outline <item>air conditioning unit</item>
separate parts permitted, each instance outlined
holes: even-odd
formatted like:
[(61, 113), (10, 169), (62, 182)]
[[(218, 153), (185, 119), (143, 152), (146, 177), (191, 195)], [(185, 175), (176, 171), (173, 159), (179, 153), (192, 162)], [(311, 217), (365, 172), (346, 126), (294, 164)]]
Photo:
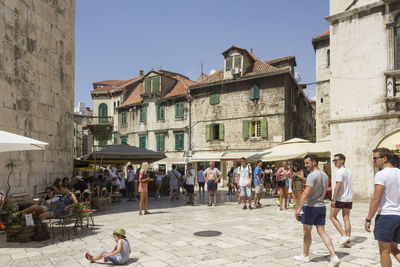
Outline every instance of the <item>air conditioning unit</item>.
[(240, 73), (240, 69), (238, 68), (232, 68), (231, 70), (231, 74), (234, 75), (236, 75)]
[(295, 112), (297, 111), (297, 106), (293, 104), (292, 107), (292, 111)]

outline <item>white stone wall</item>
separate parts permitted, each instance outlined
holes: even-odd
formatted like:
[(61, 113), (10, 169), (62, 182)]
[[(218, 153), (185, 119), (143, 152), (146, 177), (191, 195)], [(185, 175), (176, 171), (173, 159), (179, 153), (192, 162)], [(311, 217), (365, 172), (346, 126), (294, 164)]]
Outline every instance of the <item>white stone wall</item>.
[[(352, 4), (354, 0), (330, 0), (330, 15), (332, 15), (343, 12)], [(366, 5), (375, 3), (381, 1), (373, 0), (360, 0), (354, 4), (350, 9), (358, 8)]]
[(50, 2), (44, 1), (0, 1), (0, 129), (38, 139), (50, 143), (45, 151), (40, 151), (5, 153), (0, 153), (0, 188), (6, 190), (6, 178), (8, 173), (5, 167), (8, 159), (15, 159), (18, 166), (11, 180), (11, 195), (19, 194), (26, 195), (26, 199), (31, 199), (35, 192), (42, 191), (58, 177), (71, 176), (73, 169), (73, 142), (74, 66), (74, 35), (75, 1), (71, 0)]

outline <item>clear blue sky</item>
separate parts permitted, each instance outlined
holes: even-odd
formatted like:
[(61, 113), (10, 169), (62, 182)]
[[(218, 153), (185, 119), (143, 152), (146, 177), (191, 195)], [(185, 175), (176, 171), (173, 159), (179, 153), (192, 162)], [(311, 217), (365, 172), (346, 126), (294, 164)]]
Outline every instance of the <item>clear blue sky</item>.
[[(261, 59), (266, 60), (295, 54), (297, 61), (296, 72), (300, 73), (303, 83), (315, 82), (315, 55), (311, 42), (312, 37), (327, 30), (329, 25), (324, 19), (329, 13), (329, 0), (308, 0), (304, 1), (292, 0), (248, 0), (244, 1), (234, 0), (156, 0), (150, 1), (140, 0), (77, 0), (76, 5), (75, 102), (81, 101), (91, 106), (90, 92), (93, 82), (108, 79), (129, 79), (137, 76), (140, 69), (147, 71), (160, 68), (181, 73), (194, 80), (201, 74), (201, 60), (204, 66), (204, 72), (208, 74), (211, 69), (220, 69), (223, 65), (222, 52), (233, 44), (248, 49), (253, 48), (254, 54)], [(306, 93), (312, 97), (315, 93), (315, 86), (310, 86)]]

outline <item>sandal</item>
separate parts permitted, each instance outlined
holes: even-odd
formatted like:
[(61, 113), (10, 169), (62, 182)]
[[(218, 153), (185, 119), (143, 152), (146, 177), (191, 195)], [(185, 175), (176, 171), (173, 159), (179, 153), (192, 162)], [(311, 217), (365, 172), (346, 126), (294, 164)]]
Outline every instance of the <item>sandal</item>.
[(139, 215), (142, 216), (142, 212), (139, 212)]
[(208, 206), (212, 206), (212, 204), (213, 203), (209, 202)]
[(91, 254), (87, 253), (85, 254), (85, 258), (91, 262), (94, 262), (93, 258), (94, 258)]
[(147, 215), (151, 214), (151, 213), (147, 211), (146, 210), (144, 214)]

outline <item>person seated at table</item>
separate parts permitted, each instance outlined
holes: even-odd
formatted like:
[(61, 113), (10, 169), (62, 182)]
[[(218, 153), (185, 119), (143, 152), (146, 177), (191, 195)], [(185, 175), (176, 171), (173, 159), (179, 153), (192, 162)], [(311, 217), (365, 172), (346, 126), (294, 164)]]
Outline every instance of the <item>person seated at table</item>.
[(75, 192), (78, 190), (79, 190), (82, 194), (84, 190), (88, 188), (88, 184), (86, 183), (82, 177), (83, 176), (78, 175), (77, 177), (76, 175), (76, 181), (74, 185), (72, 187), (72, 191)]
[(71, 189), (70, 190), (72, 189), (72, 185), (70, 184), (69, 177), (64, 177), (62, 180), (62, 184), (69, 185), (67, 186)]
[(67, 185), (60, 185), (59, 190), (62, 194), (62, 196), (57, 203), (53, 203), (56, 207), (51, 207), (45, 210), (42, 206), (38, 205), (34, 205), (22, 211), (18, 212), (22, 216), (28, 213), (32, 213), (41, 221), (51, 218), (57, 218), (61, 216), (69, 215), (69, 208), (78, 203), (78, 202), (75, 196), (69, 189)]
[(55, 208), (56, 203), (59, 201), (59, 198), (55, 196), (55, 193), (52, 187), (48, 187), (45, 191), (46, 195), (44, 198), (40, 198), (37, 202), (37, 203), (21, 211), (16, 213), (17, 214), (25, 215), (26, 214), (32, 214), (38, 218), (38, 217), (41, 213), (49, 210), (53, 208)]
[(55, 193), (56, 194), (61, 194), (60, 190), (59, 192), (59, 187), (62, 183), (62, 179), (60, 178), (56, 178), (56, 179), (52, 185), (53, 186), (51, 186), (53, 190)]
[(116, 174), (112, 172), (108, 172), (110, 171), (106, 169), (107, 170), (104, 170), (105, 183), (107, 187), (108, 190), (112, 189), (112, 192), (119, 192), (120, 186), (120, 182)]
[(101, 195), (101, 190), (103, 187), (104, 186), (102, 182), (93, 178), (94, 177), (90, 177), (90, 188), (93, 197), (100, 197)]

